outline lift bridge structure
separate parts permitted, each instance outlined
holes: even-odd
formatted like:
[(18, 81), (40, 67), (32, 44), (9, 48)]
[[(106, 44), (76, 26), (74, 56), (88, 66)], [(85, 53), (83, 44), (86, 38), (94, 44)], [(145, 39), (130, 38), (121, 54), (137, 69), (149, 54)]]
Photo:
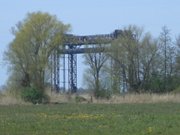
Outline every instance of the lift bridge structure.
[[(120, 36), (123, 32), (122, 30), (115, 30), (113, 33), (107, 34), (92, 35), (80, 36), (69, 34), (65, 34), (64, 39), (63, 45), (54, 51), (52, 55), (51, 53), (51, 66), (52, 64), (51, 73), (51, 90), (54, 90), (58, 92), (60, 91), (60, 75), (64, 76), (63, 77), (62, 81), (63, 85), (63, 91), (65, 91), (66, 87), (66, 72), (68, 72), (68, 91), (72, 93), (76, 93), (77, 91), (77, 54), (81, 54), (89, 52), (94, 53), (102, 52), (103, 51), (102, 48), (95, 48), (90, 46), (94, 45), (105, 44), (109, 44), (114, 40)], [(63, 64), (61, 66), (63, 67), (62, 72), (61, 74), (60, 72), (60, 55), (62, 56), (63, 54), (62, 62), (63, 60)], [(68, 60), (68, 68), (66, 71), (66, 66), (65, 68), (66, 62), (66, 57)]]

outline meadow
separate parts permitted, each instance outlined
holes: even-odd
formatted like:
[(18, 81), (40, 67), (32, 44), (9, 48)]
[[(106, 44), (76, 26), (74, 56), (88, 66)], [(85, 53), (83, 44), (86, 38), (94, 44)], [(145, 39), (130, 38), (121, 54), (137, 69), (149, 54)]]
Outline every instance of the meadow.
[(66, 103), (57, 104), (41, 105), (0, 105), (0, 135), (180, 135), (180, 103), (168, 103), (138, 103), (106, 104), (88, 104)]

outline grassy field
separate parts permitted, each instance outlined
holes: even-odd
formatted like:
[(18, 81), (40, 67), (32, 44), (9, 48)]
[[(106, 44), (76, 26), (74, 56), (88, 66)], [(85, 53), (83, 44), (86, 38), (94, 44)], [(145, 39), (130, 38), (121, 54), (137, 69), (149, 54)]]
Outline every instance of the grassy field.
[(26, 105), (0, 106), (0, 135), (180, 135), (180, 104), (176, 103), (157, 103), (155, 104), (69, 104), (47, 105)]

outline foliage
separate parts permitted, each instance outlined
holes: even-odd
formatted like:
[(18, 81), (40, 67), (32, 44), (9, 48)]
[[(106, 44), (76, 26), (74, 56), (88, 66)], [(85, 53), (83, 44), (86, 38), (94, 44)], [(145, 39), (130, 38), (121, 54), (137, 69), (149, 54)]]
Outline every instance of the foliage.
[[(15, 37), (11, 43), (10, 42), (8, 51), (4, 54), (6, 55), (6, 59), (9, 63), (10, 64), (11, 76), (13, 76), (18, 74), (18, 79), (16, 82), (21, 86), (26, 87), (35, 86), (38, 90), (44, 89), (45, 81), (45, 77), (48, 69), (50, 65), (49, 64), (49, 58), (53, 51), (56, 50), (63, 41), (63, 35), (68, 31), (69, 27), (69, 25), (65, 25), (60, 21), (57, 20), (56, 16), (52, 16), (47, 13), (38, 12), (34, 13), (29, 13), (25, 19), (17, 24), (15, 28), (13, 26), (12, 33)], [(11, 77), (12, 79), (16, 77)]]
[(23, 99), (28, 102), (32, 102), (33, 104), (42, 103), (43, 102), (44, 103), (48, 102), (48, 96), (43, 93), (43, 91), (38, 90), (32, 87), (27, 87), (23, 89), (21, 93), (22, 99)]
[(87, 99), (81, 96), (78, 96), (78, 94), (75, 98), (76, 103), (79, 103), (87, 101)]
[(96, 89), (95, 96), (95, 97), (99, 99), (100, 98), (101, 99), (105, 98), (106, 99), (110, 99), (112, 95), (112, 92), (109, 90), (105, 89), (101, 89), (97, 91)]
[[(160, 37), (157, 39), (153, 38), (150, 33), (144, 33), (142, 29), (136, 26), (130, 26), (124, 29), (120, 37), (112, 43), (110, 56), (113, 60), (113, 64), (111, 65), (113, 68), (113, 87), (118, 87), (115, 89), (123, 89), (123, 91), (127, 90), (130, 92), (140, 92), (140, 90), (151, 92), (167, 92), (171, 91), (176, 88), (176, 87), (179, 82), (177, 78), (179, 78), (178, 71), (178, 56), (176, 56), (177, 51), (175, 49), (177, 45), (174, 45), (172, 43), (169, 30), (167, 27), (163, 27)], [(179, 40), (177, 38), (177, 44)]]
[(169, 103), (165, 104), (71, 104), (49, 105), (39, 105), (17, 106), (0, 106), (0, 134), (3, 135), (8, 135), (6, 134), (15, 135), (27, 134), (32, 135), (57, 135), (61, 134), (64, 135), (68, 134), (79, 135), (103, 135), (115, 135), (119, 134), (126, 135), (179, 135), (180, 131), (180, 122), (179, 117), (180, 105), (177, 103)]
[(172, 92), (174, 93), (178, 93), (179, 95), (180, 91), (180, 85)]
[[(142, 29), (135, 26), (129, 26), (128, 28), (124, 28), (123, 32), (119, 38), (113, 42), (111, 47), (112, 51), (111, 56), (114, 61), (113, 62), (113, 70), (117, 72), (113, 72), (114, 78), (119, 78), (118, 81), (119, 79), (120, 84), (124, 84), (127, 86), (121, 86), (123, 87), (123, 91), (125, 91), (125, 88), (129, 87), (128, 89), (131, 91), (138, 89), (140, 86), (140, 81), (141, 81), (139, 77), (140, 75), (140, 54), (141, 50), (139, 49), (143, 48), (140, 42), (140, 40), (142, 37)], [(119, 88), (121, 87), (117, 85)]]

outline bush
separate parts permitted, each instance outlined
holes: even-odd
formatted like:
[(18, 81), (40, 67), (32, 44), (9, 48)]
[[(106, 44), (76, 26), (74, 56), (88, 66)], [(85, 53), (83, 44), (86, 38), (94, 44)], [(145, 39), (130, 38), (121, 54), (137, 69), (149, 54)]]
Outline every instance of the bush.
[(87, 100), (87, 99), (81, 96), (76, 96), (75, 99), (76, 103), (86, 102)]
[(21, 95), (24, 100), (24, 101), (28, 102), (32, 102), (33, 104), (42, 103), (47, 103), (49, 99), (48, 96), (43, 93), (43, 91), (38, 90), (32, 87), (28, 87), (24, 89), (23, 88)]
[(97, 98), (101, 98), (104, 99), (102, 98), (109, 99), (110, 99), (112, 94), (111, 91), (104, 89), (100, 89), (102, 90), (96, 90), (95, 93), (95, 97)]
[(171, 92), (175, 94), (180, 94), (180, 86), (178, 87), (174, 90)]

